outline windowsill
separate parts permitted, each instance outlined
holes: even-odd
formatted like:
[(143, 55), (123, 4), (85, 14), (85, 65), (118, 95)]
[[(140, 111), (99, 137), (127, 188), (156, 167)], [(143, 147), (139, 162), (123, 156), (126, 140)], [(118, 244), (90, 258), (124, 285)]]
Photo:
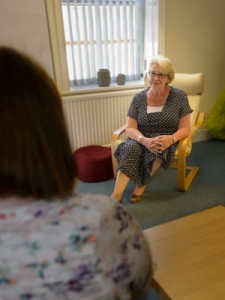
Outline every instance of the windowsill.
[(106, 87), (92, 86), (94, 85), (87, 86), (76, 88), (71, 88), (70, 90), (61, 92), (62, 96), (78, 95), (93, 94), (103, 93), (112, 92), (127, 90), (133, 90), (137, 89), (144, 88), (144, 84), (143, 79), (142, 80), (134, 82), (126, 82), (126, 84), (124, 85), (110, 84), (110, 86)]

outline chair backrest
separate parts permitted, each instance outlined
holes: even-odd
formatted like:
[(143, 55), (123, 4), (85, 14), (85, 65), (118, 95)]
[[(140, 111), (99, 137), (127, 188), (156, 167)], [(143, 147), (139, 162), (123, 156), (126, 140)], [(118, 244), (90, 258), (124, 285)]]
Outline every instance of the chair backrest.
[[(176, 73), (174, 79), (170, 85), (183, 90), (185, 91), (188, 97), (189, 102), (190, 106), (193, 110), (193, 111), (191, 115), (191, 126), (194, 125), (199, 111), (202, 97), (202, 94), (204, 90), (204, 78), (203, 73), (186, 74), (180, 73)], [(146, 71), (144, 78), (144, 83), (145, 87), (149, 87), (149, 77)]]

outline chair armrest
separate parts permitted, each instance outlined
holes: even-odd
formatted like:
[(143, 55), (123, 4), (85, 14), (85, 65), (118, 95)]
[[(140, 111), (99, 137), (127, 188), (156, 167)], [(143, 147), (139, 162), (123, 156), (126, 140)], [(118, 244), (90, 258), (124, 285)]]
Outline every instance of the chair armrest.
[(125, 132), (126, 128), (126, 125), (125, 124), (113, 132), (112, 139), (112, 144), (118, 140), (121, 134)]
[(191, 141), (192, 135), (191, 134), (189, 135), (188, 136), (181, 139), (178, 143), (178, 150), (179, 156), (182, 152), (185, 156), (186, 155), (188, 144), (192, 142)]

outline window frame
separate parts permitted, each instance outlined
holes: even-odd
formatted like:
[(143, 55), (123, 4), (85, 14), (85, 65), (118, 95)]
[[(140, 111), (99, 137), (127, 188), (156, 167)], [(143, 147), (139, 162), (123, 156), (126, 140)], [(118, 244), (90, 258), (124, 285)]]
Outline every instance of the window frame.
[[(63, 23), (63, 19), (61, 7), (61, 0), (45, 0), (46, 14), (48, 22), (49, 29), (49, 33), (51, 48), (54, 77), (57, 86), (62, 95), (82, 94), (95, 93), (128, 89), (136, 89), (145, 85), (142, 81), (124, 85), (124, 86), (111, 85), (108, 87), (97, 87), (90, 89), (81, 88), (83, 89), (75, 90), (71, 89), (69, 79), (67, 63), (66, 52), (66, 48), (64, 47), (65, 39)], [(158, 30), (158, 53), (164, 56), (165, 40), (165, 0), (159, 0)]]

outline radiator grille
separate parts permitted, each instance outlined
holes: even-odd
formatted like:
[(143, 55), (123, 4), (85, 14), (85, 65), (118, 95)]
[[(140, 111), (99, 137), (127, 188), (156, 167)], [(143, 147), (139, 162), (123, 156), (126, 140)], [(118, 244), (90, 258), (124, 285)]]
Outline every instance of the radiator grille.
[(63, 109), (65, 114), (71, 145), (74, 150), (80, 147), (93, 144), (104, 145), (110, 144), (113, 131), (123, 125), (126, 121), (127, 110), (133, 97), (139, 90), (133, 90), (126, 91), (94, 95), (70, 96), (65, 96), (63, 99)]

